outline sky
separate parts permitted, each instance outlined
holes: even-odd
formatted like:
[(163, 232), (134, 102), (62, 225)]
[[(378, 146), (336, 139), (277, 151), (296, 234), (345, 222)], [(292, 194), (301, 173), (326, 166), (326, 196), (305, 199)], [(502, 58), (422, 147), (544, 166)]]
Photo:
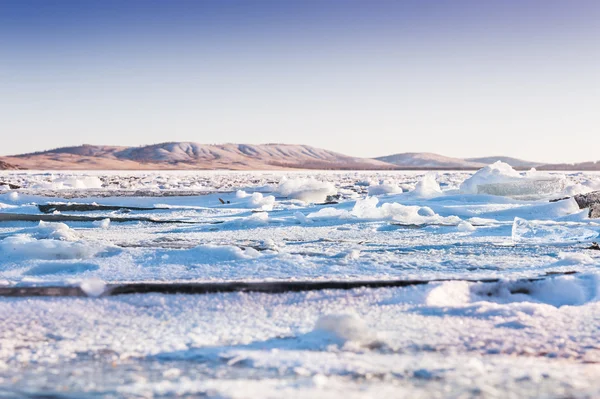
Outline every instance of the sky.
[(308, 144), (356, 156), (372, 157), (404, 152), (431, 152), (458, 157), (508, 155), (543, 162), (573, 162), (600, 159), (598, 140), (600, 129), (600, 0), (361, 0), (9, 0), (0, 0), (0, 155), (8, 155), (79, 144), (140, 145), (171, 141)]

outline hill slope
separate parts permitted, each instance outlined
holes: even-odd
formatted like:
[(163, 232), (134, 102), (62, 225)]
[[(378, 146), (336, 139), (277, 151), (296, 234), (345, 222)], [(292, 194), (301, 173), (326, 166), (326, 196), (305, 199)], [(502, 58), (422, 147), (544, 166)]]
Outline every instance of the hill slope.
[(377, 160), (394, 164), (401, 168), (413, 169), (477, 169), (487, 165), (483, 163), (467, 161), (463, 159), (448, 157), (442, 155), (430, 153), (402, 153), (376, 158)]
[(222, 169), (242, 170), (297, 169), (395, 169), (394, 165), (370, 159), (352, 157), (326, 150), (304, 145), (272, 144), (251, 145), (243, 144), (232, 144), (212, 145), (187, 142), (178, 142), (174, 143), (164, 143), (139, 147), (96, 146), (88, 145), (60, 148), (42, 152), (5, 157), (5, 161), (25, 169), (55, 169), (59, 170), (78, 169)]
[(6, 162), (0, 160), (0, 170), (11, 170), (18, 169), (17, 167), (13, 165)]
[(535, 168), (543, 164), (542, 163), (529, 161), (524, 160), (516, 158), (504, 156), (487, 156), (489, 157), (467, 158), (465, 159), (466, 161), (485, 164), (488, 165), (493, 163), (497, 161), (501, 161), (510, 165), (514, 168), (519, 168), (526, 169)]

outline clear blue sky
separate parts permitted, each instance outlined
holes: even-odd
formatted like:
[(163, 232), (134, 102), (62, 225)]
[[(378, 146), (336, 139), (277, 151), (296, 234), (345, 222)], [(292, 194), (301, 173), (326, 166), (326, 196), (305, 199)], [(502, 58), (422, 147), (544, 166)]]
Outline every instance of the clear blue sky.
[(309, 144), (357, 156), (376, 156), (399, 152), (428, 151), (453, 156), (508, 155), (550, 162), (600, 159), (597, 144), (600, 128), (600, 0), (409, 0), (405, 1), (349, 0), (203, 0), (117, 0), (0, 0), (0, 154), (13, 154), (67, 145), (90, 144), (140, 145), (166, 141), (229, 142), (257, 143), (276, 142)]

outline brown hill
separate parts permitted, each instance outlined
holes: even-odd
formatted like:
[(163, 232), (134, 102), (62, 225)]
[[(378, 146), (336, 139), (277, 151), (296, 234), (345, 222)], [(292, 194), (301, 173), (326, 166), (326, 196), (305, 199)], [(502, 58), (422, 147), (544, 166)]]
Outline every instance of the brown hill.
[(296, 169), (356, 169), (360, 170), (379, 169), (396, 169), (395, 165), (376, 160), (348, 156), (334, 152), (305, 145), (273, 144), (252, 145), (248, 144), (231, 144), (213, 145), (185, 142), (175, 142), (136, 147), (96, 146), (88, 145), (60, 148), (48, 151), (4, 157), (5, 161), (24, 169), (77, 170), (95, 169), (101, 170), (166, 169), (207, 169), (252, 170)]

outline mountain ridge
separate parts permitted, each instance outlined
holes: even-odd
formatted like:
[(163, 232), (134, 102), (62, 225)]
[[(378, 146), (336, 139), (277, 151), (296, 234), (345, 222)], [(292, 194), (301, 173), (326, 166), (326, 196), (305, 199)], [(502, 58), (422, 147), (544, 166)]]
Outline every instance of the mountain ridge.
[(146, 169), (199, 169), (203, 170), (218, 169), (246, 170), (303, 169), (394, 169), (395, 165), (367, 158), (352, 157), (343, 154), (306, 145), (288, 144), (232, 144), (203, 144), (191, 142), (166, 142), (157, 144), (135, 147), (128, 147), (93, 145), (84, 145), (58, 148), (50, 150), (10, 156), (0, 158), (6, 162), (24, 169), (82, 170), (87, 169), (121, 169), (125, 170)]
[(270, 143), (264, 144), (204, 144), (192, 142), (166, 142), (135, 147), (102, 145), (85, 145), (63, 147), (23, 154), (0, 157), (0, 169), (97, 170), (150, 170), (154, 169), (189, 170), (277, 170), (300, 169), (359, 170), (475, 170), (499, 160), (508, 163), (516, 169), (526, 170), (533, 167), (543, 170), (600, 170), (600, 162), (586, 162), (571, 164), (547, 164), (503, 156), (496, 156), (465, 158), (455, 158), (433, 153), (421, 152), (400, 153), (374, 158), (353, 157), (336, 152), (307, 145)]

